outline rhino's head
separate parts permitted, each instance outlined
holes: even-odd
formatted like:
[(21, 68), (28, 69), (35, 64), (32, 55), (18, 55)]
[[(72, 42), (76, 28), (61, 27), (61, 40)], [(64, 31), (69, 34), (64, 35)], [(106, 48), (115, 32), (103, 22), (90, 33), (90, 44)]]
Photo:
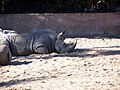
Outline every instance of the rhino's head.
[(75, 47), (76, 47), (77, 41), (74, 43), (69, 43), (67, 44), (64, 42), (65, 38), (65, 34), (64, 36), (65, 32), (64, 30), (63, 32), (59, 33), (57, 37), (57, 39), (55, 43), (55, 48), (58, 53), (66, 53), (74, 51)]

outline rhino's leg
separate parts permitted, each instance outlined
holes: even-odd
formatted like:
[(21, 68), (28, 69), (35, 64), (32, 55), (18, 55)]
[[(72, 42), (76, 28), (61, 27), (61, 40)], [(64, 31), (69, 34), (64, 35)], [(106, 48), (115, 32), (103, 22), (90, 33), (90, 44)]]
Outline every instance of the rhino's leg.
[(9, 46), (3, 45), (1, 45), (0, 48), (0, 65), (5, 65), (10, 64), (12, 57), (10, 50), (8, 47)]
[(38, 46), (35, 50), (34, 49), (35, 53), (41, 54), (45, 54), (49, 53), (48, 49), (44, 46)]

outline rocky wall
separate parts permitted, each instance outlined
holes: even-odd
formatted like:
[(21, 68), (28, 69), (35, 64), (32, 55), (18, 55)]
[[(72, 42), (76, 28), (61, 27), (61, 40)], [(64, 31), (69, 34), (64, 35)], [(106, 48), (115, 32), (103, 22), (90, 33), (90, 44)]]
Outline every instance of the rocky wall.
[(55, 32), (59, 32), (65, 30), (67, 31), (67, 36), (70, 37), (90, 36), (93, 35), (101, 35), (105, 34), (110, 35), (119, 35), (120, 33), (120, 13), (57, 13), (53, 14), (51, 13), (47, 13), (45, 14), (0, 14), (0, 27), (3, 29), (15, 29), (18, 33), (27, 32), (28, 32), (36, 28), (47, 29), (51, 29), (57, 31)]

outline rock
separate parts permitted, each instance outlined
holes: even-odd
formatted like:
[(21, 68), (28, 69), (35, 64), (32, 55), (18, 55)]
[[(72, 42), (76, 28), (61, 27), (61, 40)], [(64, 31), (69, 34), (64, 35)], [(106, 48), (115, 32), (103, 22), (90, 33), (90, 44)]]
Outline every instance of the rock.
[(0, 48), (0, 65), (3, 65), (10, 64), (12, 57), (11, 53), (9, 49), (6, 45), (1, 45)]

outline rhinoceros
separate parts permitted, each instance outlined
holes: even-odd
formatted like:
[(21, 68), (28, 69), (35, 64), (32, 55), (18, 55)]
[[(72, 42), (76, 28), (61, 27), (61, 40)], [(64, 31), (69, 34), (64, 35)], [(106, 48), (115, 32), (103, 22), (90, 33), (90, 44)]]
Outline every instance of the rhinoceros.
[[(36, 32), (26, 33), (21, 34), (17, 34), (13, 36), (9, 36), (7, 39), (7, 40), (9, 43), (9, 45), (12, 55), (28, 55), (34, 53), (38, 53), (43, 54), (55, 52), (61, 53), (71, 51), (73, 51), (76, 45), (76, 43), (70, 44), (72, 43), (68, 44), (65, 44), (64, 39), (66, 38), (64, 37), (65, 31), (62, 32), (58, 34), (53, 31), (47, 30), (38, 30), (40, 29), (36, 30)], [(64, 52), (65, 48), (70, 49), (66, 51), (65, 50)]]
[[(63, 53), (70, 52), (74, 50), (77, 42), (73, 43), (67, 44), (64, 42), (65, 38), (64, 36), (65, 32), (65, 31), (62, 32), (58, 34), (53, 31), (47, 30), (38, 30), (40, 29), (36, 30), (35, 32), (25, 33), (13, 35), (10, 35), (6, 37), (5, 38), (2, 43), (0, 42), (1, 45), (7, 45), (5, 46), (9, 47), (11, 54), (15, 56), (28, 55), (37, 53), (38, 54), (45, 54), (55, 52), (59, 53)], [(7, 56), (5, 57), (9, 57), (5, 54), (3, 54)]]

